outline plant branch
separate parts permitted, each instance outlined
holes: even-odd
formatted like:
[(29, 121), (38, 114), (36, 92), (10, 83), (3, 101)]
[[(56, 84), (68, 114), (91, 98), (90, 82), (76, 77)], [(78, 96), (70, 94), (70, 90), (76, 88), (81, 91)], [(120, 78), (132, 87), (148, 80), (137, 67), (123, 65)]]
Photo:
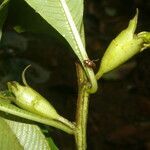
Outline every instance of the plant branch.
[(79, 150), (86, 150), (86, 134), (87, 118), (88, 110), (88, 106), (89, 100), (88, 102), (89, 97), (89, 93), (87, 91), (87, 79), (83, 70), (80, 66), (79, 64), (76, 65), (77, 69), (78, 83), (78, 89), (79, 87), (78, 94), (77, 104), (76, 121), (76, 125), (75, 136), (77, 148)]
[(69, 134), (74, 134), (75, 127), (73, 123), (72, 123), (66, 119), (62, 117), (61, 116), (61, 120), (56, 120), (45, 118), (39, 115), (34, 114), (32, 113), (19, 108), (11, 104), (9, 104), (5, 102), (1, 102), (0, 105), (0, 110), (13, 115), (27, 119), (38, 122), (44, 124), (54, 127), (63, 131)]

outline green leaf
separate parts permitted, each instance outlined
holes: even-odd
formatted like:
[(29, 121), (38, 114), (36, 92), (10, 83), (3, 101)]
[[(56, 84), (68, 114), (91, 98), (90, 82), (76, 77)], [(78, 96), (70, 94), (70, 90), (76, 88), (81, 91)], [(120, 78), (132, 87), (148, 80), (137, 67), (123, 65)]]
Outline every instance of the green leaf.
[(45, 20), (28, 5), (25, 1), (21, 0), (12, 0), (9, 7), (9, 11), (12, 13), (9, 13), (9, 21), (10, 23), (13, 27), (15, 31), (20, 33), (23, 32), (28, 32), (41, 34), (48, 35), (52, 34), (53, 36), (51, 37), (58, 37), (58, 33), (57, 35), (55, 31), (54, 33), (54, 30)]
[(50, 148), (48, 143), (45, 137), (38, 126), (29, 124), (23, 123), (12, 121), (5, 119), (6, 122), (9, 126), (11, 130), (15, 135), (17, 137), (18, 141), (22, 146), (24, 150), (51, 150), (51, 148)]
[(84, 25), (83, 20), (81, 26), (80, 31), (80, 35), (84, 46), (85, 48), (85, 38)]
[[(36, 0), (24, 0), (38, 13), (54, 28), (66, 39), (72, 48), (74, 52), (77, 56), (81, 63), (89, 79), (91, 84), (92, 84), (92, 88), (90, 90), (91, 93), (94, 93), (97, 89), (97, 84), (93, 70), (85, 65), (84, 62), (84, 60), (88, 60), (89, 59), (86, 52), (84, 45), (84, 40), (82, 40), (84, 36), (83, 31), (83, 0)], [(80, 34), (81, 32), (81, 36)]]
[[(71, 0), (35, 0), (37, 1), (31, 0), (24, 0), (38, 13), (50, 24), (62, 35), (66, 38), (67, 41), (71, 44), (73, 48), (77, 45), (76, 44), (73, 38), (72, 27), (71, 23), (75, 24), (75, 28), (76, 26), (79, 33), (80, 32), (83, 15), (83, 0), (75, 0), (77, 1)], [(72, 18), (69, 18), (70, 17)], [(71, 22), (72, 21), (74, 22)]]
[(1, 41), (2, 33), (2, 28), (4, 23), (7, 16), (8, 8), (8, 4), (9, 0), (4, 0), (0, 6), (0, 39)]
[[(79, 47), (77, 40), (80, 40), (80, 43), (83, 47), (79, 34), (81, 27), (82, 20), (83, 16), (83, 0), (76, 0), (78, 1), (71, 0), (67, 1), (63, 0), (49, 0), (51, 1), (43, 0), (35, 0), (37, 1), (31, 0), (24, 0), (38, 13), (53, 27), (66, 39), (71, 46), (74, 51), (81, 61), (82, 60), (83, 60), (78, 47)], [(76, 33), (77, 35), (79, 37), (76, 37)]]
[(19, 142), (17, 138), (13, 132), (10, 128), (10, 127), (6, 121), (2, 118), (0, 116), (0, 150), (23, 150), (23, 148)]

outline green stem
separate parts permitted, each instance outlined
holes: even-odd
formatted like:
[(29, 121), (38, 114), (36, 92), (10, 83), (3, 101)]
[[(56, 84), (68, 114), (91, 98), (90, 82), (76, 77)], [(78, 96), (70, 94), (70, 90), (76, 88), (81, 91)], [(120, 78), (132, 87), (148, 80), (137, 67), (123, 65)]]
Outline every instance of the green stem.
[(75, 126), (74, 124), (68, 121), (68, 120), (61, 117), (61, 120), (55, 120), (42, 117), (39, 115), (34, 114), (19, 108), (11, 104), (8, 104), (4, 102), (1, 102), (0, 105), (0, 110), (13, 115), (27, 119), (41, 123), (48, 125), (49, 125), (56, 128), (61, 130), (69, 134), (74, 134)]
[(80, 94), (78, 98), (78, 102), (79, 101), (77, 110), (78, 110), (77, 116), (76, 129), (76, 141), (78, 149), (79, 150), (86, 150), (87, 145), (86, 144), (86, 132), (87, 122), (88, 106), (89, 100), (88, 102), (89, 94), (83, 89), (79, 92)]
[(88, 113), (89, 99), (89, 94), (85, 91), (86, 92), (82, 91), (84, 92), (83, 97), (84, 105), (83, 103), (82, 117), (83, 121), (82, 125), (83, 137), (83, 145), (85, 145), (85, 149), (87, 147), (86, 144), (86, 135), (87, 125)]
[(70, 128), (71, 129), (75, 130), (75, 126), (74, 123), (71, 122), (65, 118), (61, 116), (60, 115), (58, 119), (56, 119), (56, 121), (61, 123), (65, 125), (65, 126)]
[(88, 109), (89, 97), (89, 93), (87, 91), (87, 80), (84, 73), (82, 69), (78, 64), (77, 66), (78, 83), (79, 92), (78, 90), (78, 94), (77, 104), (76, 121), (76, 125), (75, 136), (77, 148), (79, 150), (86, 150), (86, 133), (87, 121)]

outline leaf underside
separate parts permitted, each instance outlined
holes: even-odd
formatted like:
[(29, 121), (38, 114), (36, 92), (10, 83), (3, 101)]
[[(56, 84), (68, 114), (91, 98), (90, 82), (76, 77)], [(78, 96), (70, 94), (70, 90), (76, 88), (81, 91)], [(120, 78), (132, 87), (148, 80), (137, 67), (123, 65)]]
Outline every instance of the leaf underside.
[(66, 10), (62, 4), (66, 4), (69, 9), (69, 12), (72, 18), (72, 20), (76, 27), (79, 34), (81, 33), (82, 44), (84, 45), (84, 35), (83, 18), (83, 0), (35, 0), (24, 0), (39, 14), (40, 14), (43, 19), (44, 19), (54, 28), (66, 39), (80, 60), (82, 60), (83, 59), (81, 54), (80, 53), (77, 41), (76, 40), (71, 26), (69, 22), (70, 19), (68, 19), (65, 10)]
[(14, 122), (16, 121), (5, 120), (13, 132), (16, 136), (19, 142), (22, 146), (24, 149), (25, 150), (50, 150), (50, 148), (47, 141), (45, 137), (42, 133), (39, 127), (38, 126), (24, 123)]

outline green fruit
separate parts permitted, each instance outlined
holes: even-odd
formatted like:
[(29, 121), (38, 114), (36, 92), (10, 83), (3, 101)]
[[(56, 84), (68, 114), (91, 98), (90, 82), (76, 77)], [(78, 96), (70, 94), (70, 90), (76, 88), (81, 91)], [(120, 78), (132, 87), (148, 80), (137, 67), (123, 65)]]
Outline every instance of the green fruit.
[(57, 112), (53, 106), (41, 95), (29, 86), (28, 86), (24, 77), (24, 74), (26, 70), (28, 67), (23, 71), (22, 75), (25, 86), (20, 85), (19, 83), (14, 81), (12, 82), (8, 82), (8, 87), (9, 91), (13, 93), (15, 96), (15, 98), (13, 102), (21, 108), (29, 111), (42, 116), (48, 118), (54, 119), (59, 118), (59, 116)]
[(144, 42), (144, 38), (139, 37), (136, 35), (134, 33), (136, 29), (138, 16), (138, 9), (137, 12), (134, 18), (130, 20), (128, 27), (125, 29), (114, 39), (112, 41), (108, 47), (103, 57), (101, 62), (100, 67), (97, 74), (96, 73), (96, 78), (99, 79), (103, 74), (108, 72), (116, 68), (125, 62), (133, 56), (145, 48), (147, 48), (143, 46)]

